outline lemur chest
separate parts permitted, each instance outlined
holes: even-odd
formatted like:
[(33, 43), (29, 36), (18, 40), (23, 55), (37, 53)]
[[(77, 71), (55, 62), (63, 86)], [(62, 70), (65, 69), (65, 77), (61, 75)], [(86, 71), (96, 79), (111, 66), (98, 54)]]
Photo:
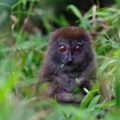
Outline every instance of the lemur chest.
[(80, 83), (78, 76), (73, 74), (58, 74), (55, 79), (57, 81), (58, 87), (58, 91), (60, 92), (64, 91), (67, 92), (71, 92), (69, 93), (74, 92), (74, 89), (77, 89), (79, 86), (79, 81)]

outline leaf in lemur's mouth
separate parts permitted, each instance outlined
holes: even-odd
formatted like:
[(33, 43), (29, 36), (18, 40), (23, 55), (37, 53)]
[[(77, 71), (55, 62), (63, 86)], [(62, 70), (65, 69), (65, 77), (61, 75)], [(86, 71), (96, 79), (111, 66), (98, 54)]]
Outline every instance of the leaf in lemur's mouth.
[(75, 82), (78, 84), (80, 84), (80, 79), (79, 78), (75, 78)]
[(61, 66), (61, 69), (63, 69), (65, 65), (63, 64), (61, 64), (60, 68)]

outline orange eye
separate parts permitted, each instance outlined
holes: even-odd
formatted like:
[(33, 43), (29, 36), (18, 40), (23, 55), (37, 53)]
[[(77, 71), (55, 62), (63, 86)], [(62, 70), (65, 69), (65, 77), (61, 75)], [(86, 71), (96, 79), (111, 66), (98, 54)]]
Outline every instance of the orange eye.
[(74, 50), (77, 52), (80, 52), (81, 50), (81, 46), (80, 45), (76, 45)]
[(59, 51), (62, 53), (66, 51), (66, 47), (63, 45), (62, 44), (59, 48)]

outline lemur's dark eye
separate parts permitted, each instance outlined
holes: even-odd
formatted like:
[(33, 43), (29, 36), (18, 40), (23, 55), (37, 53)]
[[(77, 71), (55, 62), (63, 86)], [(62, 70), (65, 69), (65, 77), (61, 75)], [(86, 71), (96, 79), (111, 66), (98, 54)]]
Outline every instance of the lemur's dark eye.
[(59, 51), (62, 53), (66, 51), (66, 46), (62, 45), (59, 46)]
[(78, 44), (78, 45), (75, 46), (74, 51), (79, 52), (81, 52), (83, 45)]

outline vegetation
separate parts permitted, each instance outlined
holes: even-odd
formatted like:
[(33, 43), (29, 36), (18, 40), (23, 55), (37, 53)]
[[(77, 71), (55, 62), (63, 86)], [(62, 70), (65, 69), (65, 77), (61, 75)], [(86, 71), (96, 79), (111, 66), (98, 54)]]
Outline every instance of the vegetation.
[[(84, 14), (74, 5), (68, 4), (62, 0), (57, 0), (57, 2), (54, 0), (49, 0), (45, 2), (34, 0), (29, 0), (29, 2), (26, 0), (13, 0), (10, 3), (8, 0), (0, 1), (0, 28), (1, 26), (0, 35), (0, 109), (0, 120), (40, 120), (44, 118), (48, 120), (85, 120), (89, 118), (91, 120), (101, 119), (106, 120), (119, 120), (120, 116), (120, 51), (120, 8), (120, 4), (119, 0), (116, 0), (116, 3), (112, 6), (108, 8), (100, 8), (95, 5), (91, 7), (89, 11)], [(42, 63), (45, 50), (48, 43), (48, 38), (51, 31), (57, 26), (61, 27), (70, 25), (70, 20), (68, 20), (66, 16), (61, 13), (58, 15), (56, 15), (58, 6), (63, 3), (67, 5), (66, 11), (68, 11), (76, 17), (75, 24), (82, 27), (90, 32), (93, 37), (93, 46), (96, 51), (98, 62), (98, 70), (97, 74), (98, 78), (96, 83), (91, 91), (86, 90), (87, 94), (80, 105), (78, 106), (68, 104), (66, 105), (60, 104), (55, 101), (50, 99), (46, 100), (38, 100), (38, 98), (33, 96), (33, 91), (34, 85), (37, 81), (37, 74)], [(25, 20), (30, 18), (34, 20), (32, 21), (36, 21), (31, 29), (36, 31), (29, 32), (25, 28)], [(99, 79), (103, 85), (103, 89), (104, 96), (101, 96), (100, 92), (99, 83)], [(41, 24), (39, 29), (39, 20)]]

